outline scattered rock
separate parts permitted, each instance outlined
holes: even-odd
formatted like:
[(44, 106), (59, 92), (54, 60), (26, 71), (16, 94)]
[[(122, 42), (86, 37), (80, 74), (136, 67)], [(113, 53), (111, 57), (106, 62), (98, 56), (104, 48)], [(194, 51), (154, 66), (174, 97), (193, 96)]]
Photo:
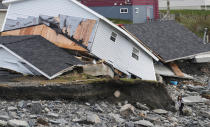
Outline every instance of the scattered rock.
[(33, 114), (40, 114), (42, 111), (42, 105), (39, 103), (33, 103), (32, 105), (31, 103), (30, 112)]
[(8, 111), (17, 111), (17, 108), (12, 106), (10, 106), (9, 108), (8, 106)]
[(28, 105), (24, 103), (26, 102), (25, 101), (19, 101), (17, 106), (19, 107), (17, 108), (24, 108)]
[(0, 127), (6, 127), (7, 126), (7, 122), (2, 120), (0, 120)]
[(143, 110), (149, 110), (149, 108), (145, 105), (142, 104), (138, 102), (136, 104), (136, 108)]
[(191, 91), (199, 92), (205, 89), (203, 86), (197, 86), (191, 85), (187, 85), (188, 90)]
[(0, 120), (9, 120), (11, 118), (7, 115), (0, 115)]
[(210, 111), (201, 111), (200, 114), (200, 116), (202, 116), (206, 118), (210, 119)]
[(192, 114), (192, 109), (189, 107), (185, 106), (183, 110), (184, 115), (189, 116), (193, 115)]
[(49, 112), (47, 115), (47, 116), (55, 118), (58, 118), (59, 116), (59, 115), (55, 113)]
[(109, 116), (114, 119), (117, 123), (124, 123), (126, 121), (119, 116), (121, 115), (111, 113), (110, 112)]
[(127, 105), (122, 106), (120, 110), (120, 114), (123, 116), (129, 116), (131, 114), (135, 114), (134, 109), (135, 111), (135, 107), (130, 104), (125, 104)]
[(89, 122), (93, 124), (96, 124), (101, 123), (101, 120), (98, 115), (94, 114), (87, 114), (87, 122)]
[(125, 127), (134, 127), (134, 123), (130, 121), (125, 123)]
[(145, 120), (142, 120), (134, 122), (135, 125), (140, 125), (148, 127), (153, 127), (154, 125), (150, 122)]
[(193, 105), (191, 104), (197, 103), (204, 102), (202, 97), (200, 96), (187, 96), (189, 97), (184, 97), (183, 100), (184, 104)]
[(45, 120), (41, 118), (38, 118), (37, 121), (37, 123), (45, 126), (49, 126), (48, 122)]
[(9, 120), (8, 122), (8, 126), (13, 127), (30, 127), (28, 123), (29, 122), (13, 119), (15, 120)]
[(114, 96), (117, 98), (119, 98), (121, 94), (119, 90), (118, 90), (114, 92)]
[(152, 111), (158, 114), (167, 114), (168, 112), (168, 111), (161, 109), (156, 109)]

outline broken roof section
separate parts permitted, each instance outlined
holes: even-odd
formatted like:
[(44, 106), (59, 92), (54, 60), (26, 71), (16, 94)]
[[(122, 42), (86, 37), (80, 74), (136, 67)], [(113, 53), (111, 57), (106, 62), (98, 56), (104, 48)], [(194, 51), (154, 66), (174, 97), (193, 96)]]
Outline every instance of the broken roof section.
[[(56, 46), (47, 40), (40, 36), (1, 36), (0, 39), (0, 47), (7, 51), (8, 53), (13, 55), (14, 56), (18, 59), (18, 63), (20, 60), (20, 64), (32, 72), (30, 73), (38, 73), (42, 75), (43, 75), (49, 79), (52, 79), (56, 77), (69, 70), (71, 70), (73, 66), (83, 64), (82, 62), (62, 49)], [(7, 58), (3, 59), (7, 61)], [(4, 68), (4, 65), (0, 67)]]
[(203, 44), (202, 40), (193, 33), (183, 26), (179, 24), (174, 21), (163, 21), (161, 22), (155, 22), (140, 24), (124, 24), (123, 28), (138, 39), (140, 43), (142, 43), (147, 46), (147, 47), (153, 51), (153, 53), (160, 57), (163, 62), (170, 62), (176, 60), (188, 58), (192, 58), (199, 54), (203, 53), (208, 52), (210, 51), (210, 44)]
[[(98, 22), (98, 21), (94, 20), (77, 17), (68, 16), (62, 15), (57, 16), (59, 17), (43, 16), (44, 15), (37, 17), (30, 16), (27, 18), (17, 18), (16, 20), (12, 19), (7, 19), (5, 26), (5, 32), (1, 35), (40, 35), (60, 47), (70, 49), (84, 51), (88, 51), (85, 49), (89, 49), (92, 45), (96, 30), (96, 26)], [(40, 24), (46, 24), (44, 25), (38, 25)]]

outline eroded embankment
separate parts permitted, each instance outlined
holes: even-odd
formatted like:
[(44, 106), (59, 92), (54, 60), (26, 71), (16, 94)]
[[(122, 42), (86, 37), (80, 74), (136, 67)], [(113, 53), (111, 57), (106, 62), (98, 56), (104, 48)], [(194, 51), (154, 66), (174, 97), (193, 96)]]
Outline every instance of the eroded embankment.
[[(172, 100), (163, 84), (155, 82), (151, 82), (138, 80), (104, 80), (102, 81), (98, 81), (86, 83), (73, 84), (71, 83), (67, 84), (45, 85), (34, 85), (12, 84), (12, 83), (4, 85), (0, 85), (0, 97), (4, 99), (53, 99), (51, 100), (58, 99), (72, 99), (85, 100), (104, 99), (115, 102), (116, 101), (120, 101), (127, 100), (131, 103), (139, 102), (144, 103), (153, 108), (160, 108), (169, 110), (173, 109), (174, 102)], [(119, 98), (115, 98), (113, 94), (117, 90), (121, 91), (121, 95)]]

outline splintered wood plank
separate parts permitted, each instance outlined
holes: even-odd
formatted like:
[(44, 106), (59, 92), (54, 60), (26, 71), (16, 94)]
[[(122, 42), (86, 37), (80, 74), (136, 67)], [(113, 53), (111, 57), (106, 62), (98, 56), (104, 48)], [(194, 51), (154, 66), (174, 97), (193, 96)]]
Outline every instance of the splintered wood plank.
[(177, 76), (184, 77), (184, 73), (182, 72), (178, 66), (178, 65), (173, 62), (172, 62), (168, 64), (170, 65), (170, 66), (173, 71)]
[(34, 35), (41, 35), (43, 29), (45, 25), (37, 25), (39, 26), (34, 26), (33, 36)]
[(46, 36), (47, 40), (52, 41), (50, 42), (55, 42), (57, 38), (57, 33), (52, 29), (48, 27), (47, 30)]
[(86, 45), (87, 46), (93, 31), (95, 24), (96, 26), (96, 21), (94, 20), (88, 20), (88, 28), (83, 39), (84, 41), (84, 45)]
[(77, 27), (77, 28), (73, 36), (74, 39), (78, 41), (80, 40), (80, 37), (82, 29), (82, 25), (80, 23)]
[(25, 28), (23, 35), (32, 35), (34, 30), (34, 27), (29, 27)]
[(71, 40), (60, 34), (57, 36), (57, 41), (52, 43), (54, 43), (54, 44), (60, 47), (73, 50), (84, 51), (88, 51), (86, 49), (80, 46)]
[(41, 34), (42, 37), (47, 38), (48, 27), (46, 26), (44, 26), (42, 31)]
[(6, 36), (11, 35), (16, 36), (20, 34), (20, 29), (16, 30), (9, 31), (3, 32), (2, 32), (1, 36)]

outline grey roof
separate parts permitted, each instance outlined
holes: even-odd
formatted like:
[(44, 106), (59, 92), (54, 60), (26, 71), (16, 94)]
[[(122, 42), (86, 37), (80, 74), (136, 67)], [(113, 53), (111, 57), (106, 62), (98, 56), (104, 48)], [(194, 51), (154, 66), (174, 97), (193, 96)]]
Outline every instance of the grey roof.
[(210, 51), (210, 44), (203, 44), (201, 39), (182, 25), (173, 21), (161, 21), (156, 22), (139, 24), (125, 24), (124, 27), (127, 30), (136, 37), (149, 48), (156, 54), (161, 57), (164, 62), (167, 62), (197, 54)]
[(6, 6), (2, 4), (2, 0), (0, 0), (0, 10), (3, 9), (7, 9), (7, 7)]
[(40, 36), (1, 36), (0, 39), (0, 43), (30, 63), (40, 70), (45, 73), (50, 77), (63, 70), (74, 65), (83, 64), (80, 60), (76, 58), (72, 55), (68, 53), (64, 50), (56, 46), (55, 45), (44, 38)]

